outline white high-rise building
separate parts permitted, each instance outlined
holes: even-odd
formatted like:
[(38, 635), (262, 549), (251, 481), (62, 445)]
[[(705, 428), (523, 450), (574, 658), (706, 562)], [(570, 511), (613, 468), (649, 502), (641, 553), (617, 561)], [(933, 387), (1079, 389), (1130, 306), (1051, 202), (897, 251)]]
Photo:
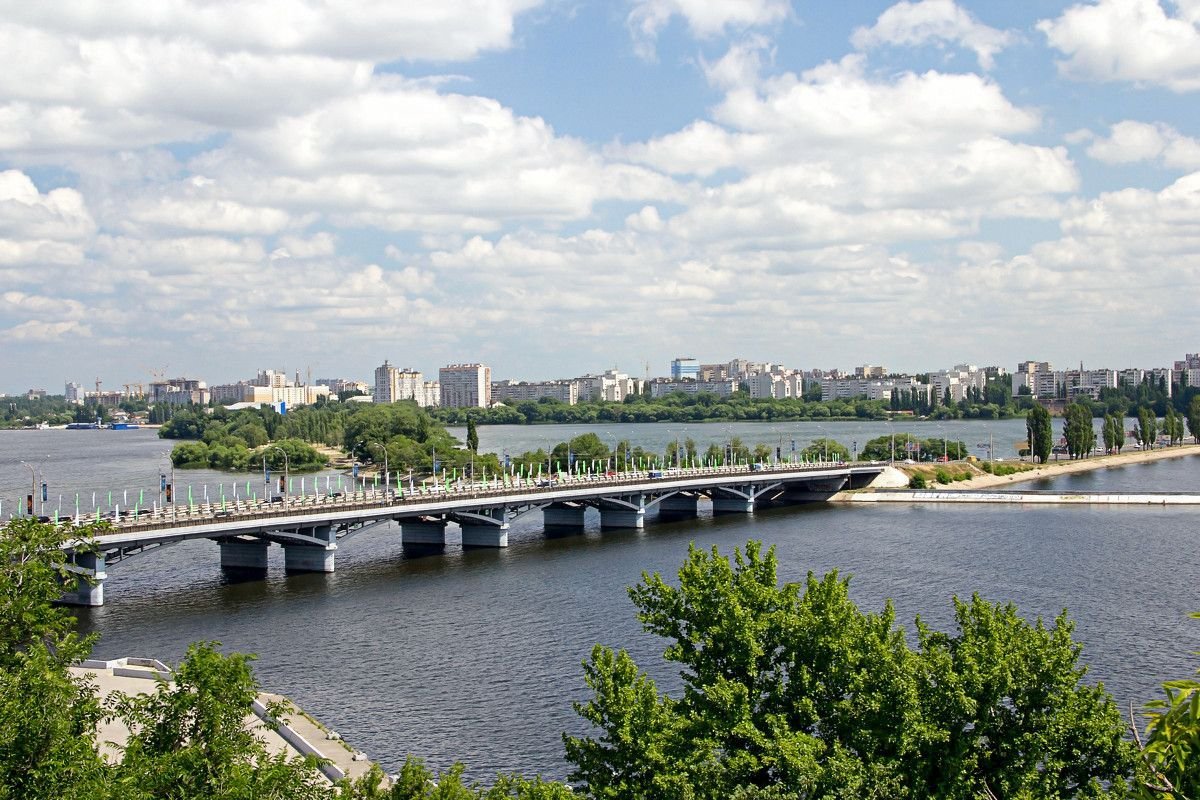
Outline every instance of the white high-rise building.
[(489, 407), (491, 403), (491, 367), (477, 363), (448, 365), (439, 370), (440, 398), (442, 407)]
[(428, 382), (424, 381), (422, 373), (411, 369), (399, 369), (391, 365), (386, 361), (375, 370), (375, 387), (373, 395), (374, 402), (387, 404), (405, 400), (415, 401), (419, 406), (425, 407), (439, 405), (436, 391), (431, 394)]

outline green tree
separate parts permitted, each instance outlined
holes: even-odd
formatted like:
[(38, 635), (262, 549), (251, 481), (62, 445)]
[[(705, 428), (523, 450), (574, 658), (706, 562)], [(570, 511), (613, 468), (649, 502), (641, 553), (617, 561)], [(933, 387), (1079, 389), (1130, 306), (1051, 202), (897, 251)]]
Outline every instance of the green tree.
[(466, 440), (466, 446), (469, 451), (473, 453), (478, 453), (479, 441), (478, 434), (475, 421), (473, 417), (468, 417), (467, 421)]
[(72, 677), (66, 667), (88, 656), (96, 637), (79, 637), (74, 631), (74, 621), (68, 611), (54, 604), (78, 579), (63, 566), (68, 562), (62, 549), (69, 540), (88, 537), (94, 528), (49, 525), (27, 518), (10, 520), (0, 531), (0, 798), (57, 798), (98, 796), (105, 777), (104, 766), (96, 751), (95, 728), (103, 713), (88, 682)]
[(1095, 434), (1090, 407), (1079, 403), (1071, 403), (1066, 406), (1065, 413), (1064, 436), (1067, 442), (1068, 451), (1072, 459), (1081, 458), (1091, 453), (1095, 445)]
[(1138, 412), (1137, 440), (1143, 449), (1152, 449), (1157, 440), (1158, 427), (1156, 415), (1152, 408), (1144, 405)]
[(917, 648), (909, 648), (889, 602), (879, 614), (862, 613), (849, 598), (848, 581), (834, 573), (799, 584), (778, 585), (775, 555), (752, 542), (729, 558), (692, 547), (674, 585), (646, 573), (630, 593), (644, 630), (666, 640), (665, 660), (680, 665), (683, 687), (679, 697), (664, 696), (626, 653), (597, 645), (584, 669), (592, 698), (575, 709), (597, 729), (595, 736), (563, 736), (572, 774), (593, 798), (972, 798), (984, 796), (1038, 798), (1097, 798), (1106, 785), (1123, 788), (1137, 761), (1117, 708), (1104, 690), (1081, 684), (1084, 674), (1065, 614), (1049, 627), (1025, 622), (1011, 605), (955, 601), (956, 633), (939, 633), (917, 621)]
[[(888, 461), (893, 459), (893, 451), (896, 458), (901, 460), (911, 457), (915, 458), (920, 442), (916, 436), (908, 433), (895, 433), (876, 437), (866, 442), (859, 454), (860, 460), (881, 461)], [(940, 443), (936, 450), (940, 456), (942, 449)]]
[(1052, 447), (1052, 425), (1049, 411), (1039, 403), (1035, 403), (1030, 409), (1027, 416), (1027, 434), (1030, 446), (1030, 453), (1041, 463), (1046, 463), (1051, 453)]
[[(1152, 798), (1200, 798), (1200, 686), (1200, 682), (1190, 679), (1168, 681), (1163, 684), (1164, 698), (1147, 703), (1147, 725), (1142, 756), (1149, 772), (1140, 788), (1139, 796), (1148, 800)], [(1200, 614), (1192, 613), (1191, 618), (1200, 618)]]
[[(311, 758), (288, 758), (283, 754), (272, 756), (245, 723), (259, 690), (250, 668), (251, 656), (218, 653), (215, 642), (190, 645), (187, 656), (174, 672), (171, 683), (160, 680), (154, 693), (139, 695), (118, 695), (112, 707), (116, 715), (131, 731), (112, 779), (122, 788), (121, 796), (135, 800), (165, 797), (242, 799), (247, 800), (326, 798), (330, 795)], [(268, 708), (274, 718), (283, 711), (281, 706)]]
[(1185, 424), (1183, 415), (1177, 413), (1173, 406), (1168, 406), (1162, 426), (1162, 430), (1166, 434), (1171, 445), (1181, 444), (1185, 435)]
[(1192, 398), (1187, 411), (1187, 426), (1190, 433), (1196, 442), (1200, 444), (1200, 394), (1196, 394)]
[(803, 461), (849, 461), (850, 451), (842, 444), (830, 438), (824, 437), (814, 440), (800, 452)]
[(518, 775), (499, 775), (491, 788), (482, 788), (475, 784), (464, 784), (465, 766), (457, 762), (444, 772), (437, 774), (427, 768), (422, 760), (409, 756), (389, 789), (384, 789), (384, 775), (378, 767), (374, 767), (357, 781), (342, 786), (341, 800), (570, 800), (578, 797), (570, 788), (560, 783), (543, 781), (539, 778), (527, 779)]
[(1115, 451), (1119, 454), (1125, 443), (1125, 434), (1123, 418), (1115, 414), (1106, 416), (1102, 428), (1104, 445), (1106, 452), (1110, 452)]

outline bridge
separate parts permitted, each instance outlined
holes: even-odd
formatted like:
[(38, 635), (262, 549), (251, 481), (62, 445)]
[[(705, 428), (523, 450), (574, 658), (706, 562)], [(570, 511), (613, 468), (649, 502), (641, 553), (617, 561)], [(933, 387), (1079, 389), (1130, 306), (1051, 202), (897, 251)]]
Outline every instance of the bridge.
[(539, 480), (506, 475), (489, 481), (400, 488), (363, 487), (347, 493), (329, 491), (262, 499), (180, 504), (108, 516), (108, 530), (71, 548), (69, 569), (80, 575), (76, 589), (62, 598), (69, 605), (102, 606), (106, 569), (137, 555), (189, 539), (209, 539), (219, 544), (221, 569), (245, 577), (266, 576), (270, 544), (282, 545), (287, 572), (333, 572), (338, 544), (359, 533), (387, 523), (398, 523), (403, 548), (428, 551), (444, 547), (449, 523), (459, 526), (463, 547), (507, 547), (510, 522), (533, 511), (541, 511), (545, 531), (582, 531), (587, 508), (598, 509), (602, 529), (642, 529), (648, 512), (656, 510), (659, 520), (679, 520), (697, 516), (700, 499), (708, 499), (715, 514), (750, 514), (758, 506), (822, 501), (838, 491), (872, 484), (888, 467), (882, 461), (685, 468), (571, 476), (566, 474)]

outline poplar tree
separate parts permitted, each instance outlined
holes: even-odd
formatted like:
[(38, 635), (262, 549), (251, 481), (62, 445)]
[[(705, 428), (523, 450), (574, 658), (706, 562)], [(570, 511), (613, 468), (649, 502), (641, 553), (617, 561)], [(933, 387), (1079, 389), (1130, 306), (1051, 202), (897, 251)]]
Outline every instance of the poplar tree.
[(1143, 406), (1138, 413), (1137, 440), (1143, 449), (1152, 449), (1157, 439), (1158, 426), (1156, 416), (1151, 408)]
[(1196, 394), (1192, 399), (1187, 412), (1187, 423), (1189, 431), (1197, 443), (1200, 443), (1200, 394)]
[(1067, 442), (1068, 451), (1072, 459), (1080, 458), (1090, 453), (1095, 444), (1095, 435), (1090, 408), (1081, 403), (1072, 403), (1066, 407), (1065, 414), (1064, 436)]
[(1050, 413), (1041, 403), (1035, 403), (1027, 414), (1027, 434), (1029, 441), (1031, 456), (1035, 458), (1042, 463), (1046, 463), (1051, 453), (1052, 447), (1052, 427)]

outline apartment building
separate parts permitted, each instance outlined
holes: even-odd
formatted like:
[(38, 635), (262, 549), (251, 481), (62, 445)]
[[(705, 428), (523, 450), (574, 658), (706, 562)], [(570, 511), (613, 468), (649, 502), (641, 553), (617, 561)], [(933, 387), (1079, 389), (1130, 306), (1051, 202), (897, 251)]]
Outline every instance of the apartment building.
[(477, 363), (448, 365), (439, 369), (440, 403), (443, 407), (460, 408), (458, 407), (489, 407), (491, 403), (491, 367)]

